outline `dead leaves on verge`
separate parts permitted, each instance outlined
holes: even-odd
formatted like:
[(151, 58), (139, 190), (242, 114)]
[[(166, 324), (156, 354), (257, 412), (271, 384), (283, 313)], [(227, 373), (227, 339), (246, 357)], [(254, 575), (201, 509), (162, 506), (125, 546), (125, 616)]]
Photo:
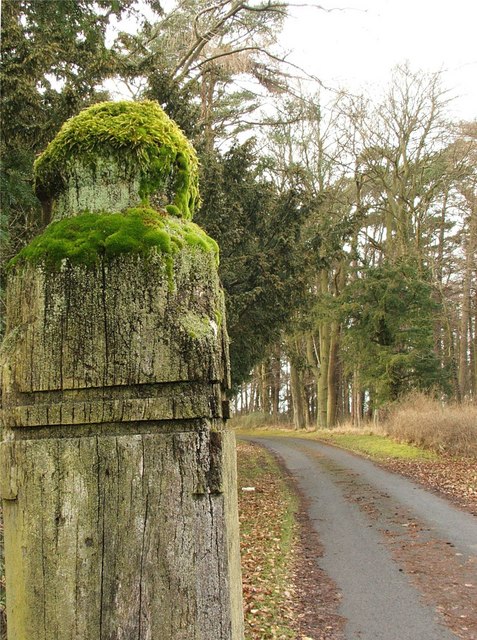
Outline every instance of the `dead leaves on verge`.
[(339, 596), (336, 586), (317, 564), (322, 550), (316, 533), (311, 526), (304, 504), (284, 470), (280, 468), (272, 457), (259, 447), (240, 442), (238, 446), (239, 498), (245, 625), (245, 640), (342, 640), (343, 619), (337, 615)]
[(246, 640), (277, 640), (297, 638), (291, 627), (293, 619), (293, 596), (289, 582), (288, 569), (293, 531), (293, 518), (294, 500), (271, 456), (258, 447), (244, 443), (238, 443), (238, 487), (241, 536), (242, 570)]
[(466, 510), (477, 516), (477, 460), (473, 458), (454, 458), (445, 456), (437, 461), (428, 460), (419, 461), (387, 460), (383, 465), (391, 470), (402, 474), (418, 482), (427, 488), (441, 493)]

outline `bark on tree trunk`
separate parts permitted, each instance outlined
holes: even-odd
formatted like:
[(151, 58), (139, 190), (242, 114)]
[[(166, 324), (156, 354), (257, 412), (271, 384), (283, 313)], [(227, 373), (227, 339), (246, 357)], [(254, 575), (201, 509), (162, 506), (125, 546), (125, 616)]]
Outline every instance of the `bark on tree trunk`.
[(318, 428), (326, 428), (327, 424), (328, 396), (329, 391), (328, 380), (330, 349), (330, 326), (323, 322), (320, 328), (320, 337), (319, 341), (320, 347), (320, 367), (317, 384), (317, 424)]
[(360, 383), (359, 369), (355, 368), (353, 376), (352, 391), (352, 424), (359, 428), (361, 426), (363, 410), (362, 395)]
[(318, 425), (319, 405), (318, 396), (318, 392), (320, 369), (320, 362), (315, 337), (311, 332), (306, 337), (306, 350), (308, 363), (314, 374), (314, 383), (311, 398), (312, 398), (311, 417), (317, 427)]
[(458, 373), (460, 398), (463, 400), (470, 392), (471, 383), (470, 376), (471, 372), (470, 367), (471, 334), (472, 330), (471, 325), (471, 308), (472, 286), (472, 277), (475, 272), (475, 259), (477, 252), (477, 199), (475, 194), (467, 194), (467, 198), (471, 211), (468, 230), (468, 236), (464, 245), (465, 257), (465, 261), (464, 280), (462, 284), (462, 303), (460, 324), (459, 347), (459, 369)]
[(269, 375), (269, 371), (268, 360), (261, 364), (260, 368), (261, 378), (261, 391), (262, 409), (263, 413), (268, 415), (271, 413), (270, 392)]
[(280, 400), (281, 378), (281, 354), (280, 345), (276, 345), (274, 357), (272, 359), (271, 374), (272, 382), (271, 386), (272, 406), (272, 411), (274, 419), (278, 422), (280, 411)]
[(465, 399), (469, 390), (469, 331), (471, 298), (471, 277), (473, 265), (471, 264), (469, 242), (466, 242), (466, 259), (463, 286), (462, 289), (462, 300), (460, 324), (459, 339), (459, 355), (458, 378), (459, 393), (461, 400)]
[(477, 403), (477, 288), (476, 290), (475, 299), (474, 303), (473, 326), (472, 351), (472, 364), (473, 362), (472, 371), (472, 385), (473, 401)]
[(290, 375), (291, 391), (293, 411), (293, 420), (294, 428), (298, 430), (306, 428), (305, 405), (304, 401), (303, 378), (299, 369), (290, 361)]
[(332, 322), (330, 329), (330, 341), (328, 367), (328, 383), (326, 424), (327, 428), (330, 428), (334, 426), (336, 422), (338, 377), (337, 372), (337, 360), (339, 344), (338, 340), (339, 336), (339, 326), (337, 322)]

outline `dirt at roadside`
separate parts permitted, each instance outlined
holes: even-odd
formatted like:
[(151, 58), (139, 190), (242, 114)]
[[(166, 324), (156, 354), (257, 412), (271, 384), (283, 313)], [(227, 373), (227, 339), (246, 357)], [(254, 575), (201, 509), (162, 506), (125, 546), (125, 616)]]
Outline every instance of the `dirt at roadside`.
[(302, 500), (303, 509), (297, 513), (297, 521), (300, 533), (300, 540), (295, 548), (294, 561), (292, 572), (293, 590), (295, 594), (294, 611), (294, 626), (297, 632), (297, 640), (344, 640), (344, 629), (345, 619), (338, 615), (337, 611), (341, 598), (336, 586), (326, 573), (322, 571), (318, 565), (318, 560), (322, 554), (322, 548), (317, 534), (312, 528)]
[(294, 547), (290, 591), (294, 594), (293, 602), (289, 604), (293, 611), (291, 618), (293, 628), (297, 631), (296, 640), (344, 640), (344, 628), (346, 620), (338, 614), (338, 609), (341, 599), (341, 595), (334, 582), (319, 566), (319, 560), (322, 556), (323, 550), (318, 534), (312, 526), (307, 511), (307, 501), (300, 491), (295, 481), (280, 459), (276, 458), (277, 463), (283, 475), (290, 487), (297, 497), (299, 506), (295, 516), (297, 528), (296, 537), (297, 542)]

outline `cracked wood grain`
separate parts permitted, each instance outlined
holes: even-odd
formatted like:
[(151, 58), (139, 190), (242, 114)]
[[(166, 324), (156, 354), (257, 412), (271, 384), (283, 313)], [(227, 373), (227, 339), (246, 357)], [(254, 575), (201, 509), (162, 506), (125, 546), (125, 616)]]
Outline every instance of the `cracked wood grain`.
[(8, 626), (9, 640), (156, 640), (239, 640), (243, 638), (236, 492), (234, 435), (224, 430), (222, 395), (228, 376), (227, 338), (224, 325), (217, 327), (216, 319), (224, 310), (215, 267), (205, 253), (187, 247), (176, 258), (173, 289), (160, 262), (129, 256), (93, 269), (69, 266), (54, 274), (30, 265), (12, 276), (8, 296), (7, 338), (2, 348), (3, 422), (0, 491), (4, 507)]

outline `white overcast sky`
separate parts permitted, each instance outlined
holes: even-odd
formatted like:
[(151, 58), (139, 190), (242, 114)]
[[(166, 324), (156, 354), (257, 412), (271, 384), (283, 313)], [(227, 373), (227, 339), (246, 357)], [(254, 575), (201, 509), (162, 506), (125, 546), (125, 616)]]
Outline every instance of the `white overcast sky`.
[(290, 52), (290, 59), (315, 75), (328, 86), (356, 91), (363, 89), (377, 90), (388, 82), (392, 66), (408, 62), (413, 71), (442, 71), (444, 85), (455, 98), (452, 106), (453, 114), (458, 119), (473, 120), (477, 118), (477, 0), (341, 0), (322, 0), (321, 7), (335, 10), (328, 12), (316, 8), (296, 7), (287, 21), (281, 41)]
[[(327, 86), (359, 93), (363, 91), (373, 93), (380, 92), (389, 81), (393, 67), (407, 62), (413, 71), (442, 72), (443, 85), (454, 99), (451, 105), (451, 115), (456, 119), (477, 120), (477, 0), (289, 0), (292, 7), (279, 40), (283, 48), (289, 52), (289, 60), (315, 76)], [(174, 0), (163, 0), (163, 6), (167, 9), (174, 4)], [(123, 28), (133, 27), (124, 23)], [(260, 0), (249, 0), (253, 4)]]

